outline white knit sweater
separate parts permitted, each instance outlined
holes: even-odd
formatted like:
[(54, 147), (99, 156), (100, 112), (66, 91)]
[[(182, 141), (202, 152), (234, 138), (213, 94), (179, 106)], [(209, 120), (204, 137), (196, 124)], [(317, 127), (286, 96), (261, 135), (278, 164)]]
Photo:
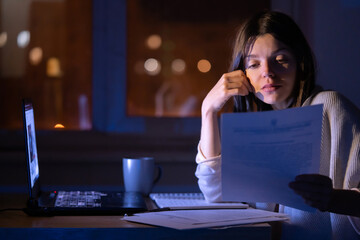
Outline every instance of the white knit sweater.
[[(351, 102), (341, 95), (332, 91), (326, 91), (318, 93), (315, 97), (306, 100), (303, 106), (323, 104), (323, 122), (321, 152), (320, 167), (320, 174), (329, 176), (333, 181), (334, 188), (341, 189), (351, 189), (359, 191), (360, 181), (360, 111)], [(314, 213), (310, 213), (284, 206), (280, 206), (280, 211), (290, 215), (290, 223), (282, 223), (282, 239), (360, 239), (360, 218), (352, 217), (336, 214), (318, 211)], [(218, 156), (206, 159), (202, 154), (199, 147), (196, 161), (198, 165), (195, 174), (198, 179), (198, 184), (206, 199), (212, 202), (221, 201), (221, 156)], [(271, 203), (261, 208), (271, 209)], [(261, 207), (260, 204), (256, 207)]]

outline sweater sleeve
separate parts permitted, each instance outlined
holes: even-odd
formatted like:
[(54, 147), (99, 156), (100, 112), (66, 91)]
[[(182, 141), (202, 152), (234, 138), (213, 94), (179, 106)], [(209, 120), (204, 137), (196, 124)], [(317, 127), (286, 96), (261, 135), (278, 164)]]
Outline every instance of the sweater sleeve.
[[(323, 149), (331, 155), (328, 160), (330, 164), (329, 169), (330, 170), (329, 175), (333, 180), (334, 188), (342, 189), (355, 190), (359, 191), (360, 181), (360, 113), (359, 109), (343, 96), (333, 91), (326, 91), (317, 95), (312, 103), (313, 104), (324, 103), (324, 116), (326, 120), (325, 129), (323, 128), (323, 137), (330, 138), (330, 144), (329, 149)], [(360, 218), (347, 216), (356, 232), (360, 235)]]
[(221, 179), (221, 155), (209, 158), (205, 158), (202, 153), (200, 148), (200, 144), (198, 144), (198, 151), (196, 157), (196, 163), (198, 164), (196, 170), (195, 175), (198, 179), (198, 185), (200, 189), (204, 195), (205, 199), (209, 202), (220, 202), (222, 199), (221, 195), (222, 191), (221, 186), (222, 188)]

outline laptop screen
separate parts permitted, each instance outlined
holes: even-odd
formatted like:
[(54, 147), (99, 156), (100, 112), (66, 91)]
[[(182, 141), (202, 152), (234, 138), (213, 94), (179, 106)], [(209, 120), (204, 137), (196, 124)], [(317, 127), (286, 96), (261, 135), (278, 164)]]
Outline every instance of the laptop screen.
[(39, 172), (38, 159), (36, 141), (35, 131), (34, 112), (32, 105), (30, 102), (24, 102), (24, 126), (26, 143), (28, 165), (29, 171), (29, 179), (30, 187), (33, 188), (35, 183), (39, 176)]

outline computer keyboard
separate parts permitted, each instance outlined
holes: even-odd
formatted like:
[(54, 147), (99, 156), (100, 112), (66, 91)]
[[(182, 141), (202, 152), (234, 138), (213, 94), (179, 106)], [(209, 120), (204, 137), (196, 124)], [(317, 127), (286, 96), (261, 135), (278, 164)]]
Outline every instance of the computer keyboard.
[(68, 191), (70, 192), (63, 191), (59, 191), (55, 202), (55, 207), (76, 208), (81, 207), (92, 208), (97, 207), (101, 207), (101, 203), (100, 201), (102, 196), (107, 195), (105, 194), (100, 192), (92, 191)]
[(249, 205), (239, 202), (224, 202), (210, 203), (206, 201), (202, 193), (151, 193), (150, 198), (156, 203), (159, 208), (182, 209), (200, 209), (223, 208), (247, 208)]

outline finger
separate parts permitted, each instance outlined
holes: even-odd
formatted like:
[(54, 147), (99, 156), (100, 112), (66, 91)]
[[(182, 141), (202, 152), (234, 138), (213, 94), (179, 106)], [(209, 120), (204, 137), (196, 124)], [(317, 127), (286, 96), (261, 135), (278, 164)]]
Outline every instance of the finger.
[[(241, 95), (243, 96), (248, 95), (251, 90), (251, 88), (248, 83), (243, 84), (245, 83), (242, 81), (239, 81), (235, 82), (225, 82), (224, 85), (225, 91), (227, 91), (226, 94), (231, 94), (232, 96), (237, 95)], [(247, 81), (246, 79), (245, 81)], [(249, 89), (250, 87), (250, 91)]]
[(317, 174), (302, 174), (295, 177), (296, 182), (297, 181), (309, 182), (313, 182), (319, 184), (328, 184), (332, 185), (332, 180), (328, 177), (323, 175)]
[(328, 191), (332, 190), (332, 181), (329, 177), (317, 174), (302, 174), (304, 175), (299, 175), (296, 177), (294, 182), (291, 183), (292, 187), (310, 188), (314, 188), (314, 189), (318, 188), (322, 188), (330, 190)]
[(295, 193), (299, 195), (305, 199), (307, 199), (312, 201), (316, 201), (329, 202), (330, 200), (331, 195), (329, 194), (319, 193), (307, 192), (299, 191), (295, 191)]
[(253, 87), (248, 80), (249, 79), (241, 79), (240, 81), (228, 82), (229, 86), (236, 88), (246, 88), (248, 92), (254, 92)]
[(233, 88), (235, 89), (228, 90), (228, 94), (232, 96), (238, 95), (245, 96), (249, 94), (249, 92), (247, 88)]
[(249, 92), (253, 91), (252, 90), (252, 89), (249, 83), (239, 82), (233, 82), (231, 83), (227, 83), (226, 88), (230, 90), (232, 89), (239, 88), (241, 90), (245, 90), (245, 89)]
[(245, 86), (248, 90), (249, 92), (253, 92), (253, 87), (249, 81), (249, 80), (243, 71), (239, 70), (224, 74), (223, 76), (226, 81), (231, 84), (231, 83), (240, 84), (239, 87)]
[(226, 77), (231, 78), (240, 77), (247, 78), (245, 74), (242, 70), (238, 70), (230, 72), (229, 72), (223, 75)]
[(332, 187), (327, 185), (322, 185), (305, 182), (302, 182), (296, 181), (294, 182), (289, 183), (289, 187), (294, 190), (300, 192), (321, 193), (319, 194), (330, 194), (332, 191)]
[(227, 89), (231, 89), (243, 87), (245, 85), (241, 82), (228, 82), (226, 85)]

